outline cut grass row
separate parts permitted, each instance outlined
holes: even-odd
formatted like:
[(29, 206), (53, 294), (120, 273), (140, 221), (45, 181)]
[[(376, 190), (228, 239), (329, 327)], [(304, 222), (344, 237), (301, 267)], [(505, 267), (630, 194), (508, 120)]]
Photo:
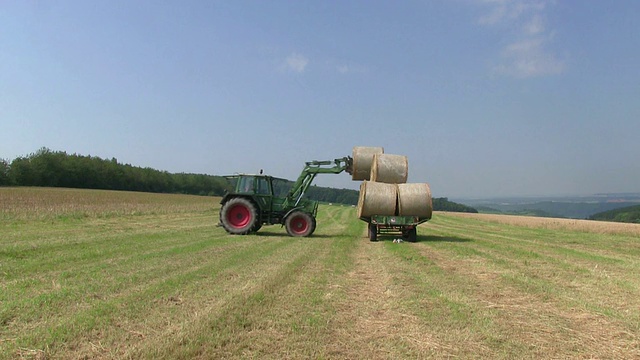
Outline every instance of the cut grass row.
[[(628, 235), (607, 235), (565, 230), (536, 229), (500, 224), (449, 215), (432, 224), (431, 233), (453, 241), (434, 242), (432, 257), (450, 274), (459, 274), (472, 279), (472, 284), (479, 287), (474, 292), (477, 304), (485, 302), (493, 308), (505, 309), (498, 318), (501, 322), (514, 323), (509, 328), (516, 333), (526, 329), (520, 341), (543, 350), (537, 355), (556, 357), (572, 356), (583, 357), (621, 357), (639, 354), (640, 312), (640, 280), (636, 275), (640, 272), (639, 238)], [(463, 280), (450, 282), (460, 284)]]
[(31, 214), (38, 198), (95, 198), (93, 191), (47, 189), (48, 194), (39, 193), (28, 201), (32, 210), (2, 206), (6, 221), (0, 222), (0, 358), (343, 358), (632, 358), (640, 356), (640, 240), (632, 234), (601, 233), (508, 223), (502, 218), (491, 219), (438, 213), (419, 229), (419, 242), (394, 244), (389, 236), (374, 244), (365, 239), (365, 224), (357, 220), (351, 207), (321, 206), (316, 234), (309, 238), (291, 238), (278, 226), (264, 227), (257, 235), (231, 236), (216, 226), (219, 206), (213, 198), (112, 192), (99, 195), (106, 204), (102, 212), (98, 203), (80, 216), (67, 216), (64, 209), (78, 215), (77, 205), (62, 199), (63, 206), (47, 206), (46, 215)]
[[(268, 318), (284, 337), (296, 334), (288, 352), (311, 355), (316, 351), (313, 346), (297, 346), (297, 342), (317, 344), (310, 329), (320, 329), (327, 324), (322, 319), (321, 302), (324, 292), (318, 290), (347, 263), (345, 247), (354, 243), (361, 224), (338, 222), (351, 209), (341, 208), (326, 212), (327, 226), (311, 239), (293, 239), (276, 227), (267, 228), (258, 235), (242, 237), (230, 236), (214, 226), (217, 221), (217, 203), (208, 197), (209, 209), (203, 212), (196, 207), (191, 213), (178, 212), (165, 215), (142, 214), (105, 218), (99, 214), (70, 220), (65, 215), (3, 224), (0, 241), (2, 278), (0, 352), (7, 355), (42, 354), (54, 357), (124, 357), (173, 358), (220, 357), (247, 351), (272, 353), (274, 344), (279, 340), (267, 331), (261, 341), (253, 336), (264, 328), (264, 323)], [(292, 315), (283, 318), (283, 311)]]

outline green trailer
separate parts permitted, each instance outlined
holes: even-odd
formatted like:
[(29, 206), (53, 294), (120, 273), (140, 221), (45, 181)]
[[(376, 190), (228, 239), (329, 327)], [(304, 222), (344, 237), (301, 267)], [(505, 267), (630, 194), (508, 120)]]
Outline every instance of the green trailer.
[(429, 218), (415, 216), (379, 215), (373, 215), (370, 217), (361, 217), (360, 219), (368, 223), (368, 236), (371, 241), (377, 241), (379, 234), (399, 234), (404, 239), (411, 242), (415, 242), (417, 239), (417, 226), (431, 219)]

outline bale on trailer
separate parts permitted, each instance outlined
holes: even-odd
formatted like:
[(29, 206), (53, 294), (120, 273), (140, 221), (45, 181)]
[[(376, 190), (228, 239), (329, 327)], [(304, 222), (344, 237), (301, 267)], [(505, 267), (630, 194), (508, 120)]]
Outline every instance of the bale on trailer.
[(407, 182), (408, 174), (408, 157), (403, 155), (383, 154), (373, 154), (373, 163), (371, 169), (371, 181), (393, 184), (401, 184)]
[(373, 156), (376, 154), (383, 154), (385, 150), (381, 147), (369, 147), (357, 146), (353, 148), (353, 163), (352, 180), (370, 180), (371, 169), (373, 161)]
[(398, 184), (398, 214), (401, 216), (417, 216), (426, 219), (431, 219), (433, 210), (432, 199), (430, 188), (427, 183), (411, 183), (409, 184)]
[(360, 187), (360, 191), (357, 212), (359, 218), (368, 217), (375, 215), (396, 215), (397, 195), (397, 186), (394, 184), (390, 184), (368, 181), (364, 181)]

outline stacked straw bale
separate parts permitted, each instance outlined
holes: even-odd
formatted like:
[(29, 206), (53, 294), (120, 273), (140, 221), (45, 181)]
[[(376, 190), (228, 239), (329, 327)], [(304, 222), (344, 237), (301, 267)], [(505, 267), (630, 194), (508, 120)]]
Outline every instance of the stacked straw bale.
[(373, 162), (373, 158), (375, 154), (383, 154), (385, 150), (381, 147), (367, 147), (357, 146), (353, 148), (353, 161), (352, 180), (356, 181), (361, 180), (370, 180), (371, 170)]
[(408, 184), (397, 184), (398, 200), (398, 215), (403, 216), (415, 216), (427, 218), (431, 218), (433, 209), (431, 193), (429, 185), (426, 183), (412, 183)]
[(385, 215), (416, 216), (431, 219), (433, 207), (430, 186), (426, 183), (419, 183), (407, 184), (408, 172), (408, 160), (406, 156), (385, 154), (383, 147), (353, 147), (353, 167), (352, 180), (364, 180), (360, 187), (359, 198), (357, 212), (359, 218), (367, 218), (373, 215)]
[(369, 217), (373, 215), (395, 215), (397, 207), (397, 186), (394, 184), (390, 184), (368, 181), (363, 181), (360, 187), (360, 192), (357, 210), (358, 210), (358, 218)]
[(371, 167), (371, 173), (370, 177), (371, 181), (380, 182), (391, 184), (407, 183), (408, 173), (408, 158), (403, 155), (381, 154), (375, 154), (373, 157), (373, 163)]

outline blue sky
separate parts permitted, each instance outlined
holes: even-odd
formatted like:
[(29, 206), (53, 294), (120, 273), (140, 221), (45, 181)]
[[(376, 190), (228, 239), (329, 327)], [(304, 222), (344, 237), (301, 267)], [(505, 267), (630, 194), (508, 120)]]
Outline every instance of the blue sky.
[[(0, 1), (0, 158), (11, 160), (43, 148), (116, 159), (120, 162), (174, 172), (204, 173), (218, 175), (263, 170), (272, 175), (295, 179), (306, 161), (332, 159), (351, 154), (352, 146), (384, 146), (385, 152), (409, 156), (409, 182), (429, 182), (435, 197), (481, 197), (523, 195), (573, 195), (612, 192), (640, 192), (640, 1), (455, 0), (383, 1)], [(315, 184), (358, 189), (358, 184), (345, 174), (319, 176)]]

